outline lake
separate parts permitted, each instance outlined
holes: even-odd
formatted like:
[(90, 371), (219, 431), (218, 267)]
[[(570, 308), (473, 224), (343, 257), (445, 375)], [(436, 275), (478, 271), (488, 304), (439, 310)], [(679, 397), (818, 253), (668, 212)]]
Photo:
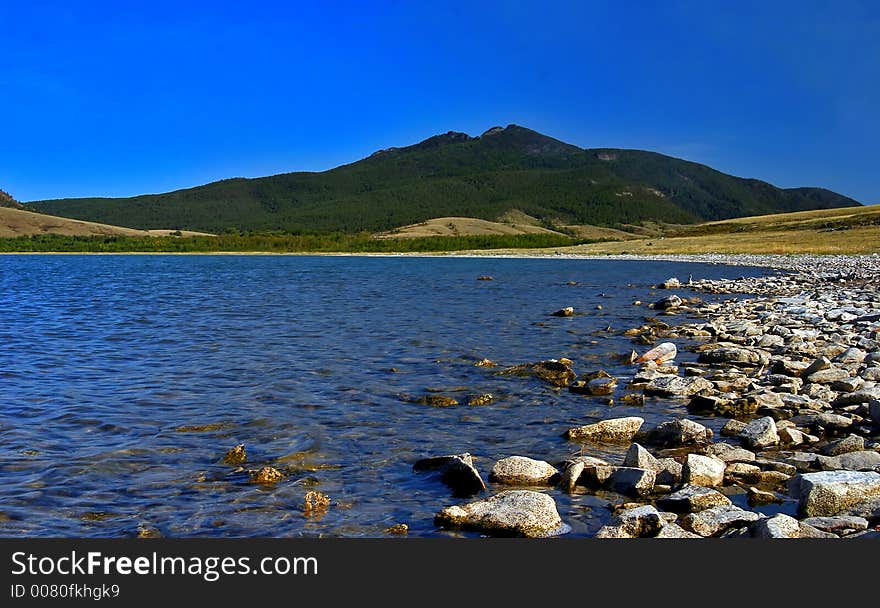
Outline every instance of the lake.
[[(517, 454), (556, 463), (582, 450), (560, 436), (567, 428), (605, 418), (638, 415), (652, 423), (685, 413), (684, 401), (650, 398), (644, 407), (612, 405), (527, 378), (497, 376), (497, 370), (473, 365), (485, 357), (504, 366), (568, 356), (579, 373), (603, 369), (621, 377), (634, 371), (613, 358), (638, 346), (621, 333), (655, 312), (643, 306), (665, 295), (651, 286), (668, 278), (733, 278), (767, 273), (762, 269), (687, 263), (530, 258), (175, 255), (6, 255), (0, 263), (0, 536), (135, 536), (141, 526), (168, 536), (381, 536), (388, 526), (407, 522), (410, 536), (469, 535), (435, 529), (432, 518), (443, 507), (462, 502), (433, 474), (412, 472), (413, 462), (424, 457), (470, 451), (485, 480), (495, 459)], [(590, 536), (611, 516), (606, 504), (624, 499), (609, 493), (570, 495), (548, 487), (573, 535)], [(273, 487), (250, 483), (248, 472), (221, 462), (227, 449), (244, 442), (250, 470), (267, 464), (286, 469), (290, 476)], [(492, 405), (437, 408), (408, 401), (434, 391), (466, 402), (469, 395), (492, 393)], [(313, 489), (333, 499), (326, 514), (307, 518), (302, 511), (303, 495)], [(620, 459), (628, 446), (599, 446), (589, 454)], [(563, 319), (548, 314), (569, 305), (581, 314)], [(684, 340), (678, 340), (681, 361), (696, 360)], [(694, 418), (717, 430), (721, 420)]]

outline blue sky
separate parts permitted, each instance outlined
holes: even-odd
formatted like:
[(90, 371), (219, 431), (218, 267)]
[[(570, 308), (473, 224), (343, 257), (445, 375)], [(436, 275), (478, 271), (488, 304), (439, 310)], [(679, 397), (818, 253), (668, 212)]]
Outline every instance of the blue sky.
[(387, 147), (406, 145), (450, 129), (476, 135), (494, 125), (520, 124), (583, 147), (619, 147), (649, 149), (707, 164), (735, 175), (761, 178), (781, 186), (821, 185), (868, 203), (880, 202), (880, 3), (872, 1), (796, 2), (773, 1), (487, 2), (132, 2), (15, 2), (0, 0), (3, 41), (0, 56), (0, 117), (4, 144), (0, 149), (0, 186), (21, 200), (82, 196), (124, 196), (187, 187), (223, 178), (331, 168)]

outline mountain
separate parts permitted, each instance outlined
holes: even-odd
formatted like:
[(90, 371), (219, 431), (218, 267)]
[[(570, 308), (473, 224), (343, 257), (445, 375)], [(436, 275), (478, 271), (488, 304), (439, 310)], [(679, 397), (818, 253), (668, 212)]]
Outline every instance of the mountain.
[(27, 204), (32, 210), (73, 218), (145, 229), (160, 227), (221, 232), (225, 230), (382, 231), (447, 215), (493, 220), (513, 209), (540, 219), (548, 226), (578, 224), (610, 226), (653, 220), (671, 223), (686, 223), (783, 212), (860, 205), (850, 198), (819, 188), (779, 189), (765, 182), (726, 175), (706, 166), (646, 151), (615, 149), (582, 149), (517, 125), (491, 128), (478, 137), (451, 131), (410, 146), (381, 150), (364, 159), (323, 172), (297, 172), (252, 179), (234, 178), (169, 193), (125, 198), (89, 198), (37, 201)]
[(23, 205), (14, 199), (11, 195), (4, 191), (0, 189), (0, 207), (14, 208), (18, 209), (22, 209)]

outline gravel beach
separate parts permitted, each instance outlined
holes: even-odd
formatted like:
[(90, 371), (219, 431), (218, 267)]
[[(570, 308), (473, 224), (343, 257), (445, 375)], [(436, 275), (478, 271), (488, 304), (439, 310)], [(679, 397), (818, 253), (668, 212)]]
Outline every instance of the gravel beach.
[[(664, 292), (642, 326), (626, 330), (634, 343), (632, 377), (608, 379), (604, 373), (577, 374), (569, 361), (539, 362), (532, 369), (555, 372), (546, 381), (599, 395), (618, 382), (630, 391), (624, 398), (635, 402), (646, 394), (687, 400), (688, 412), (727, 418), (719, 437), (697, 421), (679, 417), (646, 429), (640, 417), (612, 418), (566, 431), (568, 440), (583, 443), (583, 456), (553, 465), (526, 457), (496, 464), (491, 480), (505, 483), (498, 470), (516, 464), (515, 475), (508, 475), (512, 490), (445, 509), (438, 514), (435, 524), (505, 535), (543, 536), (564, 531), (555, 507), (523, 485), (555, 483), (568, 492), (611, 490), (632, 499), (615, 507), (616, 517), (596, 535), (605, 538), (693, 538), (718, 537), (787, 538), (880, 538), (880, 255), (860, 256), (778, 256), (720, 255), (635, 257), (601, 255), (602, 259), (654, 259), (758, 266), (780, 270), (766, 276), (720, 281), (674, 276), (657, 287)], [(731, 504), (730, 491), (747, 492), (750, 507), (797, 499), (797, 514), (766, 514)], [(622, 462), (610, 462), (590, 455), (590, 446), (602, 441), (631, 444)], [(682, 348), (697, 352), (697, 363), (678, 364), (673, 357)], [(713, 294), (713, 303), (704, 303), (700, 294)]]

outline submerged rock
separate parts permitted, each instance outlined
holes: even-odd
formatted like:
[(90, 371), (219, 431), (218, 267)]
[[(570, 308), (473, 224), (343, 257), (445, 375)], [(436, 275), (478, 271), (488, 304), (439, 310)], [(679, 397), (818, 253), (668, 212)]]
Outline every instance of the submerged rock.
[(491, 404), (494, 400), (494, 395), (487, 393), (483, 393), (485, 394), (473, 395), (468, 398), (468, 405), (474, 407), (478, 406), (482, 406)]
[(611, 376), (604, 371), (600, 371), (589, 375), (583, 376), (569, 386), (569, 390), (577, 393), (598, 396), (612, 395), (617, 386), (617, 379)]
[(626, 417), (606, 420), (595, 423), (569, 429), (565, 434), (566, 438), (572, 440), (586, 440), (619, 443), (630, 442), (644, 423), (644, 419), (640, 417)]
[(535, 377), (554, 386), (561, 387), (567, 387), (577, 377), (570, 364), (559, 360), (547, 360), (529, 364), (524, 364), (511, 367), (501, 371), (498, 375), (511, 375), (525, 377)]
[(256, 471), (251, 471), (250, 473), (252, 482), (269, 485), (276, 483), (284, 479), (284, 474), (274, 467), (269, 466), (265, 466)]
[(222, 460), (223, 464), (236, 465), (243, 465), (247, 460), (247, 456), (244, 444), (238, 444), (227, 451)]
[(401, 524), (396, 524), (384, 530), (385, 534), (400, 536), (408, 534), (409, 526), (404, 523), (399, 523)]
[(442, 481), (453, 490), (456, 495), (463, 496), (471, 495), (486, 490), (486, 486), (474, 464), (470, 453), (465, 452), (457, 455), (451, 455), (428, 458), (417, 461), (413, 467), (414, 471), (440, 471)]
[(547, 462), (520, 456), (511, 456), (497, 461), (489, 473), (489, 481), (498, 483), (516, 485), (547, 485), (551, 479), (559, 475), (558, 470)]
[(554, 501), (549, 495), (529, 490), (511, 490), (502, 492), (485, 500), (444, 508), (435, 517), (435, 525), (445, 528), (457, 528), (473, 530), (494, 536), (544, 537), (559, 534), (565, 531)]
[(459, 405), (459, 402), (454, 398), (445, 395), (437, 394), (430, 394), (415, 399), (414, 402), (424, 405), (428, 405), (434, 407), (450, 407)]

